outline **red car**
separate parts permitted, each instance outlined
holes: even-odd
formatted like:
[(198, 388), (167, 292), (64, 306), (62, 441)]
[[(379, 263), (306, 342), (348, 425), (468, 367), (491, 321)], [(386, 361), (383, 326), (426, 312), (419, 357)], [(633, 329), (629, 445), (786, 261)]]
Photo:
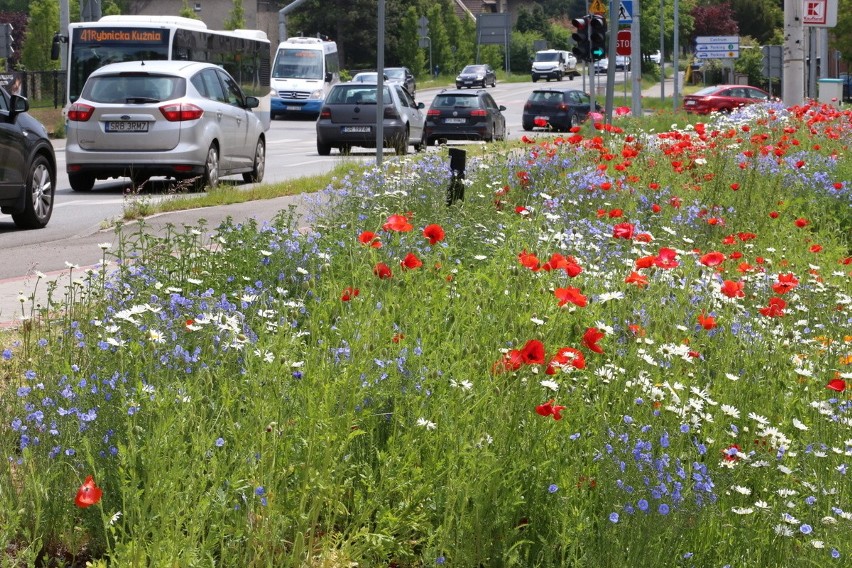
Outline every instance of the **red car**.
[(766, 101), (772, 98), (767, 92), (755, 87), (744, 85), (718, 85), (704, 88), (691, 95), (683, 96), (683, 108), (687, 113), (706, 114), (713, 112), (727, 113), (737, 108), (750, 104)]

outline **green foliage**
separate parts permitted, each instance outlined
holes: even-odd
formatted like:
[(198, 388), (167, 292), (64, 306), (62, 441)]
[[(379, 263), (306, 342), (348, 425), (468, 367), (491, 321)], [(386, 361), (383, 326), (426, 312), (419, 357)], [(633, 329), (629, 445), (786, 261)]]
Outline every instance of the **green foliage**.
[(180, 16), (193, 19), (200, 19), (200, 18), (193, 8), (189, 4), (189, 0), (184, 0), (178, 14)]
[[(388, 48), (400, 65), (408, 67), (416, 77), (421, 77), (424, 73), (428, 74), (428, 48), (419, 48), (418, 23), (419, 16), (416, 8), (412, 6), (407, 9), (400, 25), (400, 35), (395, 49)], [(390, 53), (385, 56), (390, 60)]]
[(536, 33), (540, 36), (545, 36), (549, 30), (549, 20), (545, 15), (542, 5), (536, 4), (530, 5), (520, 5), (518, 8), (517, 20), (514, 28), (521, 33), (526, 33), (531, 32)]
[(831, 47), (841, 52), (843, 60), (848, 62), (852, 60), (852, 0), (839, 0), (838, 5), (837, 24), (830, 35)]
[(517, 73), (529, 71), (532, 59), (535, 54), (534, 42), (539, 38), (538, 34), (534, 32), (523, 33), (515, 31), (511, 33), (510, 48), (510, 67), (513, 72)]
[(61, 66), (59, 61), (54, 61), (50, 59), (51, 46), (54, 34), (59, 27), (59, 5), (53, 0), (34, 0), (30, 5), (29, 16), (29, 24), (27, 29), (21, 56), (21, 63), (26, 70), (46, 70), (57, 69)]
[(761, 45), (767, 44), (779, 29), (783, 29), (783, 4), (775, 0), (730, 0), (730, 4), (739, 26), (739, 36), (751, 36)]
[(740, 48), (739, 57), (735, 62), (735, 72), (748, 75), (748, 84), (756, 86), (765, 86), (766, 80), (763, 76), (763, 59), (760, 47), (754, 39), (746, 36), (740, 38)]
[(223, 28), (226, 30), (242, 29), (246, 27), (245, 18), (245, 12), (243, 6), (243, 0), (232, 0), (232, 8), (227, 18), (223, 24)]

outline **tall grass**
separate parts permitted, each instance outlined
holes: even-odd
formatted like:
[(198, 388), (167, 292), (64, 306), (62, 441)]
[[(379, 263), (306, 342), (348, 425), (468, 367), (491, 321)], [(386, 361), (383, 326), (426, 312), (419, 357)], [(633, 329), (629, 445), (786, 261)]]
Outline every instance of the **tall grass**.
[[(433, 154), (389, 162), (383, 169), (338, 177), (319, 195), (305, 197), (306, 218), (282, 211), (272, 222), (177, 228), (161, 236), (125, 229), (119, 250), (105, 250), (104, 266), (77, 284), (80, 300), (57, 319), (33, 318), (3, 353), (0, 501), (0, 565), (229, 566), (842, 566), (852, 552), (852, 491), (847, 472), (852, 451), (849, 390), (852, 356), (849, 116), (816, 106), (799, 109), (757, 106), (710, 122), (649, 132), (636, 120), (555, 137), (536, 133), (521, 150), (501, 146), (467, 164), (464, 201), (445, 203), (451, 175), (445, 156)], [(95, 505), (79, 508), (74, 498), (88, 475), (103, 493)]]

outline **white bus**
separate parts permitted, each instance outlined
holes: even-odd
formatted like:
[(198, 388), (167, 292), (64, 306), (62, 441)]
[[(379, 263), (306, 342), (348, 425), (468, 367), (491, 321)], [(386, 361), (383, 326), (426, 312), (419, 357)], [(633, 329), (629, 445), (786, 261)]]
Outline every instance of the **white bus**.
[(336, 43), (318, 38), (302, 37), (293, 37), (279, 44), (272, 69), (271, 82), (274, 94), (271, 109), (273, 118), (280, 115), (295, 114), (318, 116), (325, 97), (331, 86), (339, 82), (339, 61)]
[[(103, 17), (96, 22), (73, 23), (69, 25), (67, 77), (65, 109), (78, 98), (87, 79), (94, 70), (109, 63), (144, 60), (184, 60), (215, 63), (224, 68), (240, 85), (245, 94), (257, 97), (261, 103), (255, 111), (266, 129), (270, 127), (271, 113), (270, 66), (271, 48), (265, 32), (255, 30), (211, 31), (202, 21), (175, 16), (138, 16), (114, 15)], [(53, 58), (58, 58), (58, 38), (54, 38)]]

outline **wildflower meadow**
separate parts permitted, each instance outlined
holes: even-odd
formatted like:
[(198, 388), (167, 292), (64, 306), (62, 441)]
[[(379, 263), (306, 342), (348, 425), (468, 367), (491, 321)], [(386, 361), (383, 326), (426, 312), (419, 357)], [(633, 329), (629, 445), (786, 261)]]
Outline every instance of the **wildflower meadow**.
[(406, 157), (335, 180), (328, 189), (305, 198), (306, 215), (284, 210), (273, 221), (175, 228), (164, 236), (125, 226), (117, 246), (104, 244), (102, 266), (75, 274), (69, 298), (57, 289), (48, 314), (36, 313), (19, 332), (2, 335), (0, 403), (0, 567), (47, 566), (402, 567), (848, 567), (852, 552), (852, 265), (852, 113), (814, 104), (787, 110), (776, 102), (660, 129), (627, 117), (607, 126), (586, 124), (565, 134), (537, 133), (468, 160), (463, 199), (447, 199), (452, 174), (444, 151)]

